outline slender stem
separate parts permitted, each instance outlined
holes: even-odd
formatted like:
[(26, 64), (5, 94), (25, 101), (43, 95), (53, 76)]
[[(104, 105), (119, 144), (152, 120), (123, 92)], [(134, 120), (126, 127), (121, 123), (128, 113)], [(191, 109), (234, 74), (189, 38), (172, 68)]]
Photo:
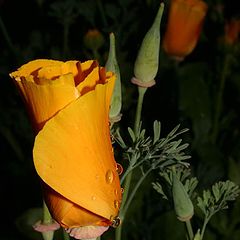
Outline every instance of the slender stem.
[[(124, 192), (120, 210), (120, 218), (122, 222), (120, 226), (116, 229), (115, 234), (115, 240), (121, 240), (122, 224), (123, 226), (124, 219), (126, 212), (126, 207), (127, 205), (127, 209), (131, 201), (129, 203), (129, 199), (128, 200), (127, 199), (131, 183), (132, 176), (132, 172), (131, 170), (127, 176), (126, 175), (124, 186)], [(144, 88), (138, 87), (138, 91), (139, 95), (138, 96), (138, 100), (135, 118), (134, 129), (134, 133), (136, 134), (139, 127), (141, 116), (143, 101), (145, 93), (147, 89), (148, 88)], [(133, 196), (134, 196), (132, 191), (131, 197), (130, 195), (132, 201)], [(125, 205), (126, 201), (128, 202), (127, 203), (126, 206)], [(134, 193), (135, 194), (137, 188)], [(140, 186), (141, 182), (139, 185)]]
[(122, 223), (116, 228), (115, 233), (115, 240), (121, 240), (122, 230)]
[(120, 217), (121, 221), (121, 223), (118, 227), (117, 229), (116, 227), (115, 236), (115, 240), (121, 240), (122, 227), (124, 219), (124, 217), (121, 213), (123, 212), (123, 208), (125, 207), (125, 203), (127, 199), (128, 194), (130, 187), (131, 180), (132, 176), (132, 171), (127, 175), (124, 185), (124, 193), (122, 199), (121, 207), (120, 208), (120, 212), (119, 210), (120, 214), (118, 214), (122, 217)]
[[(43, 221), (42, 219), (43, 224), (51, 224), (52, 222), (52, 218), (48, 209), (45, 202), (43, 200)], [(42, 232), (42, 236), (44, 240), (52, 240), (54, 235), (54, 231), (48, 231), (46, 232)]]
[(94, 59), (98, 60), (99, 63), (101, 63), (101, 58), (99, 53), (97, 49), (92, 49), (93, 57)]
[[(125, 217), (127, 211), (138, 189), (147, 175), (151, 172), (152, 168), (150, 168), (142, 177), (137, 183), (132, 191), (130, 196), (127, 200), (127, 202), (126, 203), (126, 198), (125, 196), (124, 202), (125, 200), (126, 204), (122, 204), (123, 208), (122, 211), (120, 208), (120, 212), (119, 216), (122, 221), (121, 225), (116, 229), (115, 234), (115, 240), (121, 240), (122, 227), (123, 221)], [(126, 181), (129, 185), (130, 184), (131, 178), (127, 178)], [(130, 175), (132, 173), (131, 171)], [(125, 194), (123, 195), (127, 196)], [(125, 191), (123, 192), (125, 193)]]
[[(122, 185), (125, 179), (131, 171), (132, 171), (141, 165), (146, 159), (146, 158), (143, 159), (139, 161), (138, 159), (138, 163), (134, 164), (134, 166), (128, 166), (127, 170), (125, 172), (121, 178), (120, 183)], [(150, 159), (150, 158), (151, 157), (147, 158)]]
[(122, 217), (123, 220), (124, 218), (124, 217), (134, 197), (138, 189), (144, 180), (152, 170), (152, 168), (148, 169), (147, 171), (136, 184), (134, 188), (131, 192), (131, 194), (128, 199), (126, 203), (122, 212), (121, 214), (120, 212), (120, 218)]
[(201, 240), (202, 240), (204, 235), (207, 224), (210, 219), (212, 215), (208, 217), (205, 217), (203, 225), (201, 232)]
[(187, 230), (189, 240), (193, 240), (194, 236), (192, 227), (191, 222), (190, 220), (189, 220), (185, 222)]
[(130, 165), (124, 173), (122, 177), (121, 176), (120, 184), (122, 185), (125, 179), (129, 174), (132, 170), (132, 166), (131, 168)]
[(137, 108), (135, 117), (134, 132), (136, 134), (140, 123), (141, 117), (142, 108), (144, 96), (147, 89), (147, 88), (138, 87), (138, 94), (139, 92), (138, 99)]
[(43, 223), (46, 223), (47, 224), (52, 222), (52, 218), (48, 209), (46, 205), (45, 201), (43, 201)]
[(215, 113), (213, 119), (213, 123), (212, 138), (212, 142), (215, 143), (218, 135), (219, 129), (219, 120), (221, 113), (222, 108), (223, 96), (225, 85), (226, 79), (228, 72), (230, 56), (227, 54), (224, 59), (224, 63), (220, 78), (220, 83), (218, 93), (216, 99), (216, 106)]

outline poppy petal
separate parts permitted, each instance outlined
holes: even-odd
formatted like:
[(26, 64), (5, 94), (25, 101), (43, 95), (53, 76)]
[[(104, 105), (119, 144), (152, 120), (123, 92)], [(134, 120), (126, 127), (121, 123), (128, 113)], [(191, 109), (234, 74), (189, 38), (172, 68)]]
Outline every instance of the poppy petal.
[(54, 115), (61, 109), (63, 108), (78, 97), (79, 93), (75, 87), (74, 82), (73, 75), (70, 73), (61, 76), (48, 84), (40, 85), (33, 82), (29, 80), (32, 76), (26, 78), (16, 82), (20, 89), (24, 97), (28, 111), (33, 119), (35, 126), (38, 130), (41, 129), (45, 122)]
[(110, 137), (108, 122), (109, 105), (114, 84), (114, 77), (111, 77), (105, 85), (98, 84), (94, 90), (87, 93), (76, 100), (63, 109), (51, 119), (47, 122), (36, 138), (33, 153), (35, 166), (38, 173), (42, 180), (57, 192), (72, 202), (89, 211), (110, 220), (118, 214), (121, 197), (119, 178), (116, 171), (116, 164), (114, 159)]

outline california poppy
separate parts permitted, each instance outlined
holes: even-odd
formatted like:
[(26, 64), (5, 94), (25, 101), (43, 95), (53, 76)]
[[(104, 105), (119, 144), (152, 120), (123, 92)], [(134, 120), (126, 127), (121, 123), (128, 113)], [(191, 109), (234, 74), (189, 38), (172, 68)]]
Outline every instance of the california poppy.
[(225, 33), (225, 43), (231, 45), (235, 44), (239, 39), (240, 29), (240, 19), (236, 19), (234, 18), (226, 22), (224, 27)]
[(33, 151), (34, 164), (37, 172), (41, 179), (45, 201), (53, 218), (63, 227), (68, 229), (86, 226), (110, 226), (118, 214), (121, 200), (121, 189), (112, 147), (109, 130), (109, 107), (115, 79), (114, 75), (98, 65), (97, 61), (89, 61), (81, 63), (77, 61), (63, 62), (59, 61), (42, 59), (28, 62), (10, 75), (14, 80), (22, 95), (31, 118), (36, 134)]
[(170, 5), (167, 23), (166, 30), (163, 40), (163, 47), (166, 53), (171, 56), (177, 59), (183, 59), (192, 52), (196, 45), (200, 35), (202, 28), (203, 23), (207, 10), (207, 5), (204, 1), (200, 0), (171, 0)]

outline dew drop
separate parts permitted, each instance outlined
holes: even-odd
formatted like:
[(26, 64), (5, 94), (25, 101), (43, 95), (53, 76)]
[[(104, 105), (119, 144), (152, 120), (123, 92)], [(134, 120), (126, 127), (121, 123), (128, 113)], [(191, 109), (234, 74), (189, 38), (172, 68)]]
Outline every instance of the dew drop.
[(111, 226), (115, 228), (119, 226), (121, 222), (120, 218), (118, 216), (116, 217), (112, 220)]
[(115, 188), (114, 192), (117, 197), (118, 195), (118, 190), (116, 189)]
[(122, 168), (121, 164), (117, 163), (116, 166), (116, 170), (119, 176), (120, 175), (121, 175), (123, 171), (123, 166)]
[(113, 181), (114, 175), (112, 170), (108, 170), (106, 173), (105, 177), (106, 183), (111, 184)]
[(121, 192), (123, 195), (124, 191), (124, 188), (121, 188)]
[(95, 198), (97, 197), (93, 196), (91, 198), (93, 201), (97, 199)]

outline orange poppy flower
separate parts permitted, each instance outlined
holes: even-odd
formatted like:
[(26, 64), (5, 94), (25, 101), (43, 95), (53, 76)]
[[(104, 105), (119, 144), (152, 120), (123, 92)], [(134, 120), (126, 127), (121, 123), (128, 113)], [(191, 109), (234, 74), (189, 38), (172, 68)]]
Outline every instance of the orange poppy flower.
[(195, 47), (197, 43), (202, 27), (203, 23), (207, 10), (207, 5), (204, 1), (200, 0), (171, 0), (166, 30), (163, 40), (163, 47), (166, 53), (171, 56), (177, 59), (181, 60), (191, 53)]
[(237, 42), (239, 37), (240, 31), (240, 19), (231, 19), (230, 21), (226, 22), (225, 27), (224, 25), (225, 35), (225, 43), (230, 44), (228, 45), (232, 45)]
[(33, 152), (34, 164), (37, 172), (41, 179), (45, 201), (53, 218), (64, 228), (74, 228), (84, 226), (110, 226), (118, 214), (121, 200), (121, 191), (117, 167), (112, 149), (108, 121), (110, 101), (114, 85), (115, 77), (110, 71), (106, 73), (104, 68), (98, 66), (97, 61), (89, 61), (82, 63), (78, 61), (69, 61), (65, 62), (50, 60), (35, 60), (24, 65), (10, 75), (14, 80), (24, 99), (35, 130), (37, 134), (35, 140)]

